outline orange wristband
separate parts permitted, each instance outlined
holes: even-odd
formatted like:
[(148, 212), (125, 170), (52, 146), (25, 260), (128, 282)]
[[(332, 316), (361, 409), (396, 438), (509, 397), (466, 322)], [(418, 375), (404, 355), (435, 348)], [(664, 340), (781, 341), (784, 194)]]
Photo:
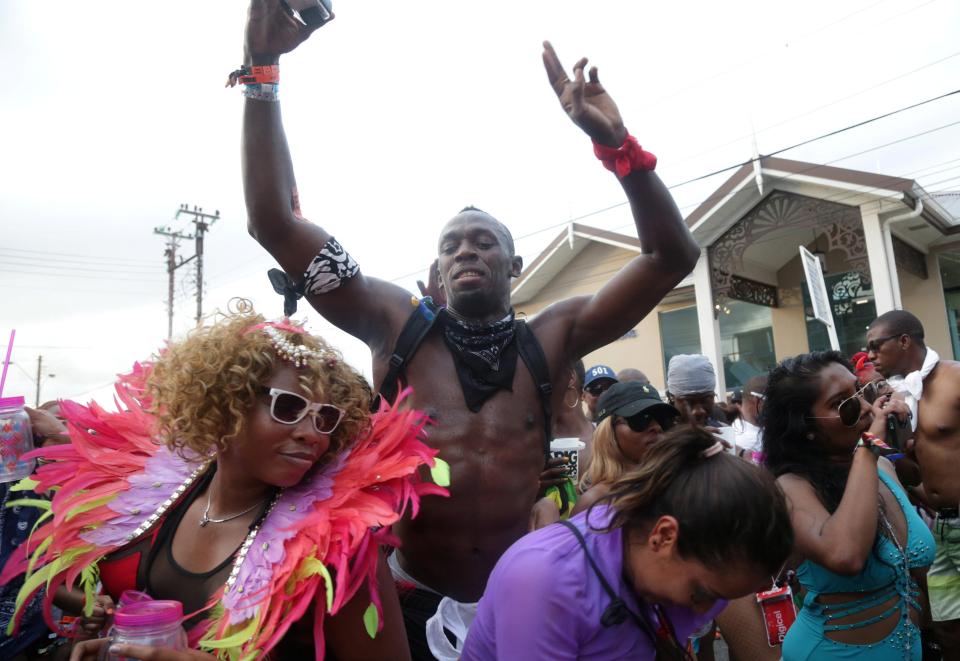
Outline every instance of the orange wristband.
[(245, 85), (260, 84), (262, 83), (275, 84), (279, 83), (279, 65), (255, 65), (251, 67), (244, 66), (230, 74), (228, 79), (227, 86), (232, 87), (239, 83)]

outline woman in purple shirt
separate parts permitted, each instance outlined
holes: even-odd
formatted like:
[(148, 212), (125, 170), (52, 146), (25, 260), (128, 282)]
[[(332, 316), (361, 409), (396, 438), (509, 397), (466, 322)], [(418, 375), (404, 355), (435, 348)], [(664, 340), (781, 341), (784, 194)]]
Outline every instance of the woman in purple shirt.
[(620, 479), (606, 497), (565, 525), (556, 523), (522, 538), (505, 553), (492, 572), (465, 645), (462, 661), (500, 661), (648, 659), (685, 659), (687, 637), (716, 615), (728, 600), (769, 587), (789, 556), (794, 538), (784, 497), (769, 473), (723, 451), (714, 435), (686, 425), (665, 435), (647, 454), (643, 465)]

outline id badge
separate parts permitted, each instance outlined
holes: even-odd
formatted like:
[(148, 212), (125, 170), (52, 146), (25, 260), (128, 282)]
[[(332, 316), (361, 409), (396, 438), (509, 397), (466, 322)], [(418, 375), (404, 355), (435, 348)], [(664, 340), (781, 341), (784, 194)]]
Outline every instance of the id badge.
[(756, 593), (757, 600), (763, 612), (768, 643), (770, 647), (776, 647), (782, 643), (790, 627), (796, 619), (796, 612), (792, 596), (792, 591), (789, 585), (782, 588), (777, 588), (764, 592)]

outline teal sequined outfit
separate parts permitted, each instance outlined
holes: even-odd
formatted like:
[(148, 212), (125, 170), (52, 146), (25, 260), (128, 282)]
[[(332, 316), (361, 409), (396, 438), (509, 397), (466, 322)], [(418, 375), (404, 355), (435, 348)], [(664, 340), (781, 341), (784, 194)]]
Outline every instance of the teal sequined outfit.
[[(904, 513), (907, 525), (907, 540), (903, 551), (889, 537), (878, 530), (874, 546), (861, 572), (854, 576), (841, 576), (812, 561), (805, 561), (798, 569), (797, 576), (806, 591), (803, 607), (785, 639), (782, 648), (783, 661), (868, 659), (872, 661), (920, 661), (922, 653), (919, 630), (910, 619), (910, 608), (919, 610), (918, 587), (909, 574), (909, 569), (930, 566), (934, 557), (934, 539), (896, 481), (881, 470), (878, 475), (894, 495)], [(896, 628), (882, 640), (867, 644), (850, 644), (829, 639), (826, 633), (857, 629), (894, 617), (898, 617)], [(852, 624), (834, 624), (837, 619), (848, 617), (884, 603), (896, 596), (896, 602), (880, 614)], [(862, 593), (862, 597), (838, 604), (817, 603), (819, 594)]]

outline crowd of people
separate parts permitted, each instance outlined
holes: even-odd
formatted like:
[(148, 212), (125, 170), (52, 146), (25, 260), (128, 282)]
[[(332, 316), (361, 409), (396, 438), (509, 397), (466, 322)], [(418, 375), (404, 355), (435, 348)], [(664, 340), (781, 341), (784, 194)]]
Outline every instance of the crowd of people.
[[(644, 318), (693, 268), (700, 251), (655, 170), (656, 159), (629, 134), (613, 101), (584, 57), (568, 73), (548, 41), (542, 54), (548, 80), (567, 116), (592, 140), (594, 154), (621, 182), (643, 250), (596, 293), (557, 302), (528, 320), (515, 317), (509, 283), (523, 270), (509, 228), (481, 209), (465, 207), (440, 229), (437, 258), (419, 297), (365, 273), (328, 230), (303, 218), (278, 100), (279, 60), (331, 17), (297, 12), (281, 0), (252, 0), (246, 28), (243, 66), (229, 77), (243, 88), (243, 180), (251, 235), (283, 268), (271, 278), (284, 297), (285, 317), (271, 321), (242, 300), (118, 379), (118, 411), (63, 400), (51, 410), (30, 411), (40, 463), (30, 479), (5, 485), (0, 523), (0, 610), (3, 658), (272, 659), (528, 660), (541, 659), (713, 659), (716, 637), (725, 639), (732, 659), (960, 659), (960, 363), (938, 359), (915, 316), (900, 310), (881, 315), (867, 330), (862, 356), (818, 351), (786, 359), (719, 401), (714, 366), (703, 354), (670, 358), (663, 396), (640, 370), (583, 365), (582, 357), (614, 341)], [(374, 387), (328, 343), (290, 319), (301, 299), (371, 349)], [(177, 605), (184, 638), (178, 645), (123, 639), (123, 626), (142, 603)], [(556, 437), (581, 442), (574, 478), (569, 459), (550, 450)]]

